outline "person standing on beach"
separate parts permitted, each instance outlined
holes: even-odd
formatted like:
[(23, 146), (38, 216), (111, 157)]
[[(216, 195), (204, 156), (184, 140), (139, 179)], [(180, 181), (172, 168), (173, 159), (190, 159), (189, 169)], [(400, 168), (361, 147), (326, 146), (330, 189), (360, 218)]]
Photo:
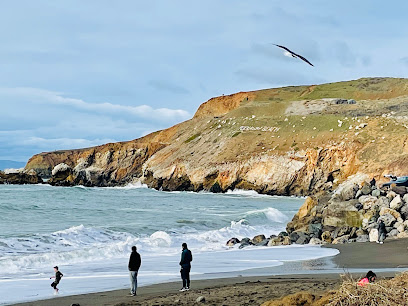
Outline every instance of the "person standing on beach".
[(379, 234), (377, 243), (383, 244), (384, 239), (385, 241), (386, 235), (386, 227), (383, 220), (381, 220), (380, 219), (378, 228)]
[(55, 294), (58, 294), (59, 290), (57, 287), (60, 281), (63, 276), (63, 275), (59, 270), (58, 266), (56, 266), (54, 267), (55, 275), (56, 276), (50, 277), (50, 279), (55, 278), (55, 280), (51, 285), (51, 287), (53, 287), (55, 291)]
[(139, 253), (137, 252), (137, 248), (136, 246), (132, 246), (132, 252), (130, 256), (128, 267), (130, 276), (131, 284), (130, 293), (131, 291), (131, 296), (136, 296), (137, 294), (137, 279), (138, 271), (141, 265), (141, 257)]
[(182, 247), (182, 251), (180, 264), (181, 268), (180, 272), (183, 283), (183, 287), (179, 290), (180, 292), (187, 291), (190, 289), (190, 279), (191, 261), (193, 260), (191, 251), (187, 248), (187, 244), (183, 242)]

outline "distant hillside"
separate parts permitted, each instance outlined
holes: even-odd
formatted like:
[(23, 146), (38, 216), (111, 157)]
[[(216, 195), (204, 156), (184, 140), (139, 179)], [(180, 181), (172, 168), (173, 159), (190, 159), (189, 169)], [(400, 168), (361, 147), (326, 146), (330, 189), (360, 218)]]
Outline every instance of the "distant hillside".
[(65, 180), (64, 185), (81, 184), (91, 186), (109, 186), (140, 181), (154, 188), (166, 190), (207, 190), (218, 192), (236, 188), (253, 189), (262, 193), (284, 195), (307, 195), (329, 189), (356, 172), (363, 172), (378, 179), (385, 173), (408, 174), (408, 79), (388, 78), (364, 78), (357, 80), (310, 86), (294, 86), (246, 92), (212, 98), (200, 106), (193, 118), (163, 131), (159, 131), (135, 140), (78, 150), (69, 150), (37, 154), (29, 160), (26, 170), (34, 169), (43, 176), (50, 176), (54, 166), (65, 162), (70, 168), (57, 180)]
[(17, 168), (15, 169), (23, 168), (26, 164), (25, 162), (21, 162), (9, 160), (0, 160), (0, 170), (2, 170), (10, 168)]

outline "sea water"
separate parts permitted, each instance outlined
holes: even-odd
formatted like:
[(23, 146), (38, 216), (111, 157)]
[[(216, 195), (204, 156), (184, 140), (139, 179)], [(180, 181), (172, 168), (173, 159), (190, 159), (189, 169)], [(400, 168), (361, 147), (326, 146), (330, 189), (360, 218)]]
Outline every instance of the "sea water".
[(224, 244), (232, 237), (252, 237), (259, 234), (272, 235), (282, 231), (301, 205), (305, 199), (290, 197), (279, 197), (260, 195), (252, 191), (231, 191), (224, 194), (181, 192), (162, 192), (149, 189), (142, 185), (132, 185), (117, 188), (57, 187), (46, 185), (0, 185), (0, 304), (5, 304), (53, 297), (49, 277), (54, 275), (53, 266), (58, 265), (64, 276), (60, 284), (60, 295), (67, 295), (124, 288), (128, 288), (129, 280), (127, 268), (131, 247), (136, 245), (142, 257), (142, 265), (139, 275), (139, 285), (145, 285), (178, 279), (181, 244), (185, 241), (193, 253), (192, 278), (204, 278), (208, 275), (220, 275), (224, 273), (240, 273), (245, 270), (278, 266), (288, 261), (308, 260), (335, 255), (338, 251), (319, 247), (307, 246), (229, 248)]

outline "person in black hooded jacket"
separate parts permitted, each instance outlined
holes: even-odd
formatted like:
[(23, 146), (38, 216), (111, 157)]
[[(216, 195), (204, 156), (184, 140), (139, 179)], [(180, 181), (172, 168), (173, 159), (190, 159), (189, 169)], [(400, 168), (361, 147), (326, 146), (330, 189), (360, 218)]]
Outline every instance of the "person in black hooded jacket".
[(180, 272), (183, 283), (183, 287), (179, 291), (183, 292), (184, 291), (188, 291), (190, 288), (190, 279), (191, 261), (193, 260), (191, 251), (187, 248), (187, 244), (183, 242), (182, 247), (182, 251), (180, 264), (181, 268)]
[(137, 277), (141, 264), (141, 257), (137, 250), (136, 246), (132, 246), (132, 252), (130, 256), (128, 267), (130, 276), (131, 283), (131, 287), (130, 291), (132, 296), (136, 296), (137, 294)]

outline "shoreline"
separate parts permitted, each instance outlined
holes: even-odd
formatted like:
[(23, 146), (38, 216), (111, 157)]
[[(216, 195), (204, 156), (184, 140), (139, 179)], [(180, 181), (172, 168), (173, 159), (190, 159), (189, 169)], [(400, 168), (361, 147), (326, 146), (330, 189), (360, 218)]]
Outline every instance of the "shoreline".
[[(58, 299), (58, 304), (69, 305), (76, 303), (82, 305), (152, 305), (156, 303), (170, 305), (187, 305), (193, 303), (197, 297), (203, 296), (214, 301), (220, 298), (224, 298), (230, 301), (241, 294), (239, 303), (251, 303), (257, 304), (275, 298), (279, 298), (285, 295), (305, 290), (312, 290), (320, 292), (335, 289), (341, 283), (340, 274), (350, 271), (354, 278), (364, 275), (366, 270), (371, 269), (381, 278), (389, 278), (408, 267), (408, 239), (385, 240), (383, 245), (372, 243), (355, 243), (340, 245), (327, 245), (323, 247), (340, 250), (339, 254), (321, 259), (288, 263), (287, 265), (292, 267), (292, 274), (279, 275), (273, 270), (277, 267), (265, 269), (256, 269), (244, 272), (240, 277), (224, 277), (220, 274), (214, 275), (202, 275), (204, 279), (192, 279), (192, 290), (187, 293), (179, 293), (181, 281), (162, 283), (140, 287), (136, 298), (130, 297), (128, 289), (123, 289), (68, 296), (62, 296), (48, 299), (8, 305), (33, 306), (53, 306)], [(317, 264), (317, 268), (311, 268), (309, 273), (304, 269), (296, 273), (297, 268)], [(254, 296), (253, 301), (242, 302), (248, 297)], [(326, 269), (319, 268), (319, 264), (326, 265)], [(333, 267), (327, 266), (331, 262)]]

